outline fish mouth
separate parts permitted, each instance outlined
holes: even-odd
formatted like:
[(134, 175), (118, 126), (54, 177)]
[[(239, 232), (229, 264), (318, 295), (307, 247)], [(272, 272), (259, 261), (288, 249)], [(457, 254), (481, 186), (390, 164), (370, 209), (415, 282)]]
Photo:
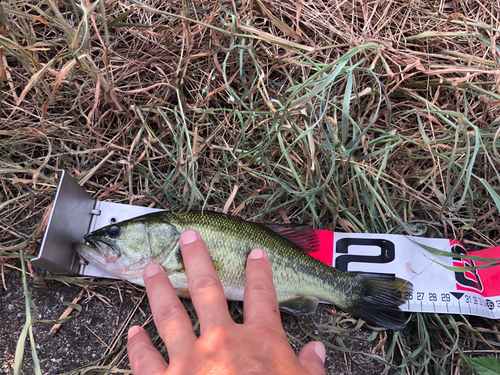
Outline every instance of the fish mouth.
[(74, 250), (83, 257), (85, 254), (92, 253), (96, 252), (96, 249), (86, 244), (85, 244), (78, 242), (76, 243), (74, 243)]
[(93, 247), (83, 243), (78, 242), (73, 244), (74, 250), (84, 259), (88, 262), (92, 264), (101, 265), (105, 265), (105, 262), (100, 251)]
[(140, 285), (144, 285), (142, 278), (142, 271), (145, 266), (150, 263), (149, 257), (133, 264), (129, 264), (126, 258), (120, 258), (119, 246), (103, 239), (99, 238), (94, 238), (84, 237), (85, 243), (78, 242), (73, 244), (74, 250), (84, 259), (89, 263), (102, 269), (114, 275), (118, 278), (126, 280), (131, 280)]
[(84, 235), (84, 239), (89, 245), (80, 243), (75, 244), (75, 249), (79, 254), (90, 262), (94, 261), (98, 261), (100, 263), (114, 263), (119, 257), (120, 252), (118, 247), (112, 242), (106, 239), (97, 239), (85, 236)]

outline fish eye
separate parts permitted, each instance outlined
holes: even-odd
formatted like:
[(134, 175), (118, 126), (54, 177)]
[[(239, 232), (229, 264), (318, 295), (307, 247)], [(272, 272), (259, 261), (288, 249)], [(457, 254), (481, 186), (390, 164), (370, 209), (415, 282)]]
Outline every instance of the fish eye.
[(120, 227), (116, 225), (113, 225), (109, 227), (108, 228), (106, 231), (107, 235), (108, 235), (113, 238), (117, 238), (121, 231), (121, 229)]

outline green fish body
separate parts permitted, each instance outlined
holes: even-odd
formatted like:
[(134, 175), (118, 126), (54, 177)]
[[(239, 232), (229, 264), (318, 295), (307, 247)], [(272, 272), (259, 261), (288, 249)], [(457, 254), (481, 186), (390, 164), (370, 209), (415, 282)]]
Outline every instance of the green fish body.
[(281, 309), (298, 316), (315, 312), (319, 303), (332, 303), (371, 323), (378, 324), (389, 329), (402, 329), (405, 325), (405, 316), (398, 306), (406, 302), (402, 296), (413, 289), (410, 282), (386, 275), (357, 272), (342, 272), (323, 263), (304, 253), (304, 249), (318, 247), (316, 231), (297, 226), (265, 225), (214, 212), (206, 211), (181, 214), (162, 212), (148, 214), (99, 229), (85, 236), (88, 245), (77, 243), (74, 247), (83, 258), (122, 279), (144, 286), (142, 271), (148, 265), (153, 263), (162, 264), (178, 296), (189, 297), (187, 279), (179, 246), (179, 235), (187, 229), (194, 229), (200, 233), (209, 251), (215, 268), (220, 278), (227, 299), (242, 301), (245, 282), (245, 268), (248, 255), (253, 248), (262, 248), (267, 252), (273, 272), (273, 279)]

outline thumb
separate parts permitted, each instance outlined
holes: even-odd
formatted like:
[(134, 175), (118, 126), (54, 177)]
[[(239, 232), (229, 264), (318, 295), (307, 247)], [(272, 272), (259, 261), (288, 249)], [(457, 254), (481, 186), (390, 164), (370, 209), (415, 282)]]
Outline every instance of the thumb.
[(298, 359), (300, 363), (309, 374), (314, 375), (322, 375), (326, 374), (324, 364), (326, 355), (326, 351), (325, 347), (322, 342), (314, 341), (306, 344), (298, 354)]

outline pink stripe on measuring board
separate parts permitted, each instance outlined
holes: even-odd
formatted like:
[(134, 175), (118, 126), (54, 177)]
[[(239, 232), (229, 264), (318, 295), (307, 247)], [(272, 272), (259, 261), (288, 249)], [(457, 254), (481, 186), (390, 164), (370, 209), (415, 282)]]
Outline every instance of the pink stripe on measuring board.
[(320, 243), (319, 250), (314, 252), (309, 253), (307, 254), (331, 266), (333, 265), (333, 259), (334, 237), (334, 232), (323, 230), (315, 230), (318, 234), (319, 239)]
[[(489, 297), (500, 296), (500, 267), (498, 266), (486, 268), (463, 272), (465, 279), (469, 280), (479, 285), (473, 288), (457, 283), (457, 289), (459, 290), (475, 292), (485, 297)], [(467, 251), (467, 255), (479, 256), (484, 258), (497, 259), (500, 263), (500, 246), (476, 251)], [(491, 263), (486, 263), (479, 261), (471, 261), (463, 258), (462, 260), (453, 262), (453, 265), (458, 267), (469, 266), (479, 266), (488, 265)]]

